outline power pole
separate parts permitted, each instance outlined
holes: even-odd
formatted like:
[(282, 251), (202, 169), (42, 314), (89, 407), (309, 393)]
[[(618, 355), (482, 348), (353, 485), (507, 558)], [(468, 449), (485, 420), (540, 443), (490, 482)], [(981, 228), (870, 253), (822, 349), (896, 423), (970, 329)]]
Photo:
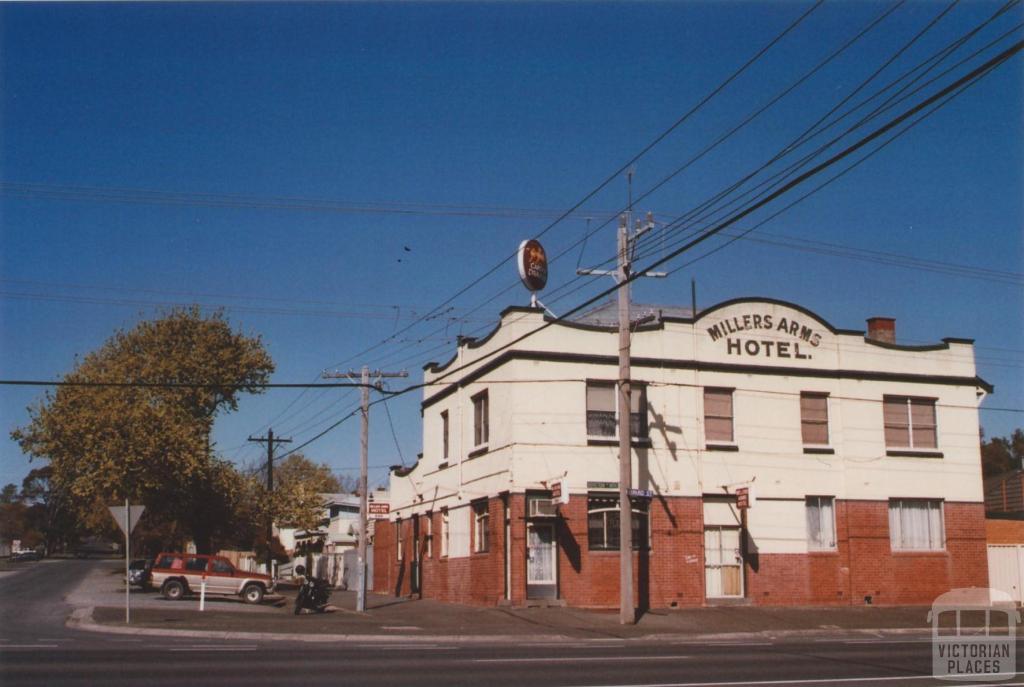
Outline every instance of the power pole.
[[(266, 437), (248, 437), (248, 441), (267, 443), (267, 486), (268, 502), (271, 497), (273, 490), (273, 465), (275, 444), (280, 443), (291, 443), (292, 439), (275, 438), (272, 428), (270, 428)], [(271, 541), (273, 537), (273, 512), (268, 506), (266, 529), (267, 552), (266, 561), (268, 575), (273, 575)]]
[[(631, 354), (630, 288), (629, 283), (633, 250), (637, 239), (653, 227), (652, 215), (648, 212), (646, 223), (641, 226), (638, 219), (635, 232), (630, 236), (629, 229), (630, 212), (621, 216), (618, 232), (617, 270), (613, 271), (588, 269), (578, 269), (577, 274), (613, 276), (618, 284), (619, 375), (617, 404), (618, 410), (620, 538), (620, 624), (634, 624), (636, 617), (633, 595), (633, 567), (632, 518), (630, 496), (632, 484), (631, 450)], [(665, 273), (648, 272), (642, 276), (665, 277)]]
[[(359, 374), (350, 370), (348, 374), (338, 373), (323, 373), (323, 378), (349, 378), (355, 381), (358, 377), (361, 390), (361, 441), (359, 490), (360, 498), (359, 531), (357, 571), (358, 575), (356, 612), (365, 612), (367, 555), (368, 521), (368, 445), (370, 376), (370, 369), (364, 365)], [(408, 376), (407, 371), (393, 372), (385, 372), (378, 370), (371, 374), (377, 379), (372, 385), (380, 391), (382, 378), (404, 378)]]

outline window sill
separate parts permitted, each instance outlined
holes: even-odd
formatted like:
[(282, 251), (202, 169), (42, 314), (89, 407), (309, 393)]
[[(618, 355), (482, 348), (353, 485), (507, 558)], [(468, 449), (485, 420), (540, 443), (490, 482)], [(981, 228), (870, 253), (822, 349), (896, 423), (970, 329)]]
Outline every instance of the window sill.
[(826, 556), (834, 556), (840, 554), (837, 548), (832, 549), (809, 549), (808, 552), (809, 555)]
[(890, 457), (934, 458), (939, 459), (944, 458), (944, 454), (940, 451), (936, 450), (924, 450), (902, 449), (886, 449), (886, 455)]
[[(614, 437), (588, 437), (587, 442), (587, 446), (619, 446), (619, 440)], [(632, 438), (630, 443), (632, 448), (650, 448), (652, 444), (651, 438)]]
[(483, 455), (488, 452), (488, 445), (483, 445), (470, 451), (467, 455), (467, 459), (472, 459)]
[(815, 455), (835, 455), (835, 449), (827, 446), (804, 446), (803, 451), (804, 454)]
[[(591, 554), (604, 555), (614, 555), (616, 556), (620, 554), (619, 549), (599, 549), (591, 548), (587, 551)], [(634, 548), (632, 553), (636, 554), (640, 553), (643, 549)], [(651, 548), (646, 550), (650, 552)]]
[(737, 452), (739, 449), (738, 445), (734, 443), (707, 443), (704, 450), (710, 451), (714, 451)]
[(892, 549), (891, 553), (896, 556), (912, 556), (935, 557), (946, 557), (948, 553), (947, 549), (929, 550), (906, 550)]

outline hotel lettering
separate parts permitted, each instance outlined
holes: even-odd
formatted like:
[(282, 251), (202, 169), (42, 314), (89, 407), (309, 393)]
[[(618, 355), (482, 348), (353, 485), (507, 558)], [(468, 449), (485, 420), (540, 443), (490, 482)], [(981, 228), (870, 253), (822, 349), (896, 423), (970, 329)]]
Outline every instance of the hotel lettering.
[[(783, 317), (777, 318), (771, 314), (754, 313), (735, 316), (721, 320), (706, 330), (713, 342), (724, 339), (727, 354), (737, 356), (808, 360), (813, 357), (811, 350), (818, 347), (821, 341), (821, 334), (796, 319)], [(792, 341), (778, 339), (779, 333), (792, 337)], [(771, 336), (764, 336), (771, 332)]]

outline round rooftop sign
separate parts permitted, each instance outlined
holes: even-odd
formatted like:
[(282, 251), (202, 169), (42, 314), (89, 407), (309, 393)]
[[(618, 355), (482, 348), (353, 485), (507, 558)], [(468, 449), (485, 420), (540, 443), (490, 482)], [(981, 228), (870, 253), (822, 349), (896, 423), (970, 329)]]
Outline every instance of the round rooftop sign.
[(522, 242), (519, 247), (517, 261), (520, 278), (529, 291), (541, 291), (545, 286), (547, 281), (548, 269), (546, 254), (541, 244), (536, 239), (529, 239)]

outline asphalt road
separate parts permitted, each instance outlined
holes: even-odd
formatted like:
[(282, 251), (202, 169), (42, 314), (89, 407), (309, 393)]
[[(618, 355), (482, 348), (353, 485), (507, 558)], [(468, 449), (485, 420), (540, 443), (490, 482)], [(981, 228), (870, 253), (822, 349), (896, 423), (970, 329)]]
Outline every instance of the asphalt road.
[[(497, 687), (530, 685), (568, 687), (726, 685), (736, 687), (762, 685), (881, 685), (948, 685), (952, 683), (931, 678), (931, 643), (922, 638), (714, 643), (625, 640), (577, 640), (555, 643), (525, 641), (487, 644), (438, 641), (385, 645), (355, 642), (342, 645), (305, 642), (207, 640), (188, 637), (157, 637), (104, 634), (65, 629), (63, 622), (72, 609), (62, 601), (93, 563), (84, 560), (35, 564), (25, 572), (0, 578), (0, 685), (20, 685), (247, 685), (400, 685)], [(1018, 663), (1024, 667), (1024, 656), (1018, 654)], [(1024, 685), (1024, 681), (1016, 680), (1005, 684)]]

